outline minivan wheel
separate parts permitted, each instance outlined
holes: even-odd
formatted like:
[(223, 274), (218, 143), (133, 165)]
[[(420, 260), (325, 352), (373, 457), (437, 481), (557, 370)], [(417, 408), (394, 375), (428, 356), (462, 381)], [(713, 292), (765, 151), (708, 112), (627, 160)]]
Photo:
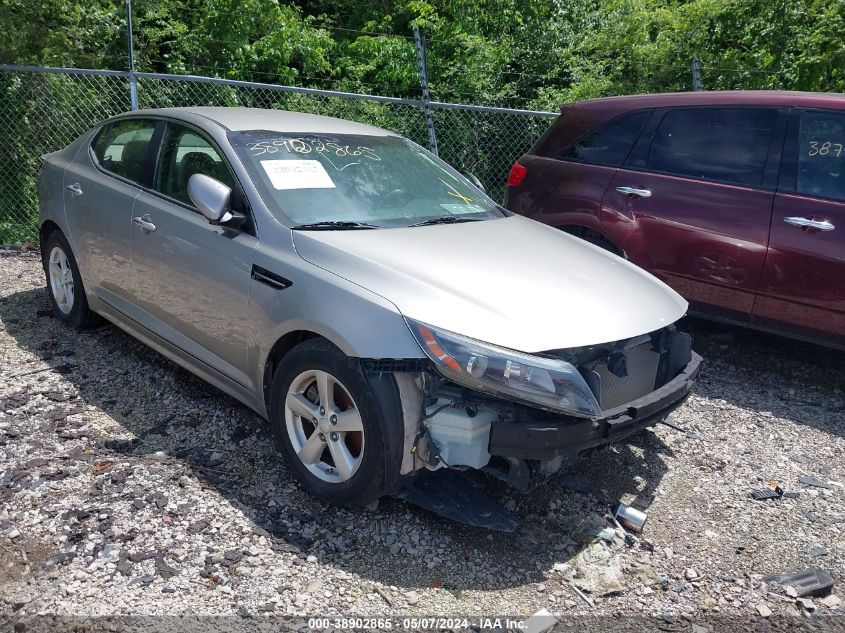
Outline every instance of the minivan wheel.
[(339, 505), (365, 505), (384, 494), (386, 458), (384, 422), (374, 393), (356, 361), (348, 357), (328, 341), (318, 338), (302, 342), (284, 356), (275, 373), (271, 392), (269, 417), (274, 436), (291, 470), (309, 492), (328, 502)]
[(55, 316), (74, 329), (86, 329), (98, 324), (100, 317), (89, 309), (78, 267), (69, 244), (61, 231), (53, 231), (42, 245), (42, 261), (45, 272), (48, 292)]

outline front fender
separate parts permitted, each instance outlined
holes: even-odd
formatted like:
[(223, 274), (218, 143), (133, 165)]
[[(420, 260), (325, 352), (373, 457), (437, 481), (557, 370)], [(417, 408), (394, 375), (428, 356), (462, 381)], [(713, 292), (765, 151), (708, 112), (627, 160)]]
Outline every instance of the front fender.
[(254, 265), (283, 278), (289, 284), (283, 288), (266, 284), (254, 275), (250, 282), (249, 300), (253, 331), (249, 365), (256, 372), (254, 384), (261, 385), (266, 361), (275, 343), (288, 334), (295, 332), (309, 332), (326, 338), (350, 357), (384, 359), (424, 358), (424, 354), (413, 337), (397, 307), (385, 298), (302, 259), (293, 249), (289, 234), (283, 239), (265, 239), (266, 225), (263, 229), (259, 246), (255, 253)]

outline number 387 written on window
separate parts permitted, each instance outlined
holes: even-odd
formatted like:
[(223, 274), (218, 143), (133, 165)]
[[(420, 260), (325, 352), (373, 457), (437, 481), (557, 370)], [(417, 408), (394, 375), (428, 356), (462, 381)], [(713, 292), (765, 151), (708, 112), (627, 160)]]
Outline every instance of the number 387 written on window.
[(835, 143), (828, 141), (809, 141), (809, 149), (807, 153), (808, 156), (825, 156), (831, 154), (831, 153), (838, 157), (842, 154), (843, 148), (843, 144), (839, 143)]

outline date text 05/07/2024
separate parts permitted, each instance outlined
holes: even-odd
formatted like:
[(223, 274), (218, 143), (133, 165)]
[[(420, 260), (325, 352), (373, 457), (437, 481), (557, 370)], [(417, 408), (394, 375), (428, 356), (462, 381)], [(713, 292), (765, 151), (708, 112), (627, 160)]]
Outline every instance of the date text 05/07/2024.
[(430, 629), (439, 630), (446, 629), (451, 630), (472, 629), (476, 630), (507, 631), (521, 630), (525, 628), (525, 621), (519, 618), (499, 617), (460, 617), (418, 616), (414, 617), (314, 617), (308, 619), (308, 628), (314, 630), (370, 629), (391, 630), (426, 630)]

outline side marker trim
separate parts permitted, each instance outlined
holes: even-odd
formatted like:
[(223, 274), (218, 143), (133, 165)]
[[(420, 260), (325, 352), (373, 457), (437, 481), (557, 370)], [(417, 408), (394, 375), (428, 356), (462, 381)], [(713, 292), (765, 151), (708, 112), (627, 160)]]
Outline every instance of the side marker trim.
[(293, 285), (291, 281), (266, 269), (253, 264), (251, 272), (251, 278), (257, 282), (262, 283), (275, 289), (282, 290), (287, 288)]

